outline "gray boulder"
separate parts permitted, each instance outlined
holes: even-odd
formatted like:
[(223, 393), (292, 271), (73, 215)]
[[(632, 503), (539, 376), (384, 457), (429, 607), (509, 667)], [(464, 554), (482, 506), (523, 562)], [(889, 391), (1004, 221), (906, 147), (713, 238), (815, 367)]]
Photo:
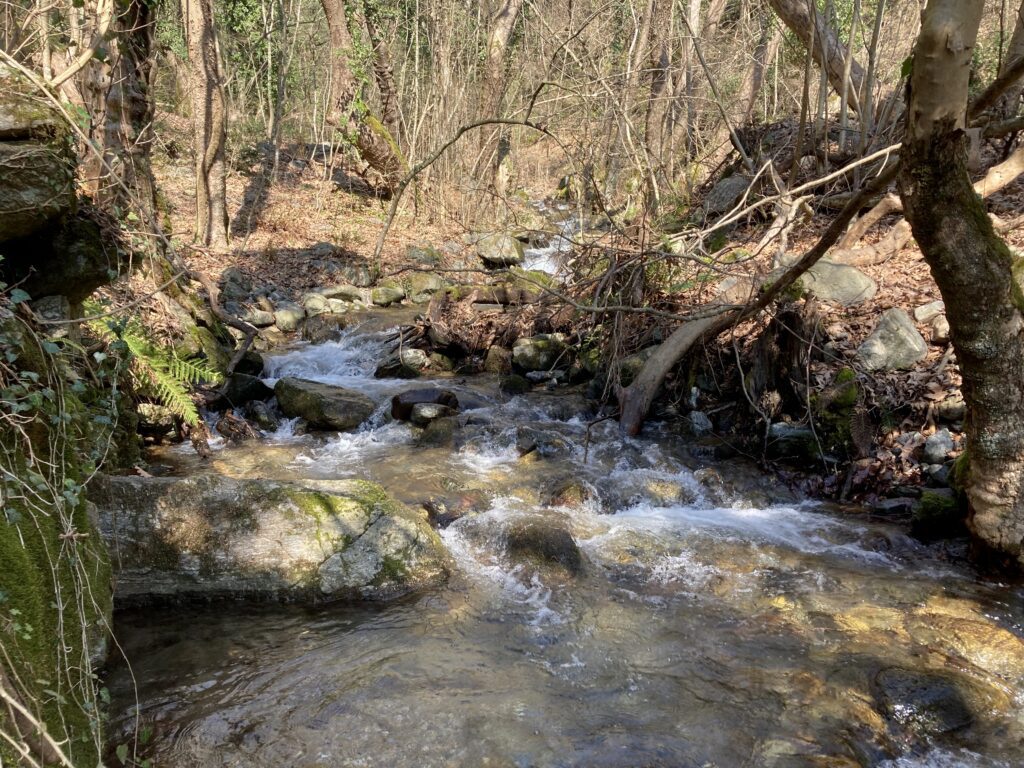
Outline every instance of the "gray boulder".
[(365, 288), (372, 286), (377, 277), (376, 270), (367, 262), (329, 243), (322, 242), (315, 245), (310, 249), (313, 257), (312, 265), (331, 275), (337, 276), (354, 286)]
[(289, 302), (276, 305), (274, 312), (274, 323), (278, 329), (284, 332), (293, 332), (297, 330), (302, 322), (305, 318), (305, 309), (299, 305)]
[(238, 407), (250, 402), (268, 400), (274, 395), (274, 391), (259, 378), (255, 376), (237, 372), (227, 379), (223, 391), (223, 397), (227, 405)]
[(74, 179), (75, 159), (69, 142), (64, 141), (60, 135), (61, 118), (45, 100), (34, 95), (34, 88), (19, 74), (0, 64), (0, 191), (0, 242), (25, 237), (40, 231), (56, 218), (72, 210), (75, 203)]
[(399, 302), (405, 298), (406, 294), (405, 290), (397, 286), (383, 286), (372, 289), (371, 293), (371, 302), (377, 306), (387, 307)]
[(529, 371), (548, 370), (559, 362), (567, 362), (567, 347), (565, 343), (565, 337), (561, 334), (542, 334), (517, 340), (513, 346), (512, 353), (512, 361), (520, 370)]
[(456, 395), (449, 390), (434, 388), (418, 388), (399, 393), (392, 398), (391, 414), (394, 419), (402, 421), (408, 421), (412, 419), (415, 408), (420, 405), (427, 404), (443, 406), (453, 411), (458, 410), (460, 404)]
[(501, 233), (481, 236), (475, 243), (476, 252), (485, 265), (490, 268), (506, 267), (521, 264), (524, 258), (524, 249), (522, 243), (510, 235)]
[(220, 299), (225, 302), (230, 301), (242, 302), (248, 299), (254, 288), (252, 280), (244, 273), (236, 267), (228, 267), (222, 273), (219, 281)]
[(453, 408), (445, 405), (434, 403), (419, 403), (414, 405), (410, 417), (410, 421), (415, 425), (421, 427), (426, 427), (432, 422), (438, 419), (451, 417), (455, 412)]
[(913, 321), (903, 309), (893, 308), (883, 314), (874, 330), (857, 350), (857, 356), (866, 369), (871, 371), (904, 369), (909, 368), (926, 357), (928, 350), (927, 344), (914, 325)]
[(429, 301), (433, 295), (445, 287), (445, 281), (437, 274), (430, 272), (414, 272), (409, 277), (407, 281), (408, 287), (407, 293), (410, 300), (415, 303), (424, 303)]
[(348, 284), (337, 284), (319, 288), (314, 292), (323, 296), (328, 299), (337, 299), (348, 302), (362, 302), (366, 296), (366, 291), (359, 287)]
[(945, 312), (944, 302), (941, 300), (937, 300), (918, 307), (914, 309), (913, 315), (916, 322), (924, 324), (930, 323), (933, 319)]
[(90, 498), (96, 506), (100, 531), (111, 553), (116, 573), (115, 597), (122, 603), (137, 603), (160, 599), (236, 597), (320, 600), (341, 598), (388, 599), (443, 581), (451, 565), (443, 544), (424, 518), (395, 501), (378, 485), (360, 480), (333, 481), (312, 487), (261, 480), (238, 480), (217, 475), (185, 478), (100, 477), (90, 485)]
[(942, 345), (949, 342), (951, 329), (948, 321), (945, 315), (937, 315), (931, 320), (930, 327), (930, 340), (933, 345)]
[(925, 461), (929, 464), (942, 464), (955, 447), (954, 441), (952, 436), (948, 429), (942, 429), (929, 436), (925, 441), (922, 454)]
[(62, 147), (31, 141), (0, 142), (0, 168), (4, 169), (0, 177), (0, 242), (28, 236), (44, 228), (52, 221), (73, 208), (75, 199), (73, 181), (74, 163)]
[(378, 365), (374, 375), (378, 378), (393, 378), (410, 379), (419, 377), (424, 372), (430, 368), (431, 363), (429, 355), (425, 351), (415, 348), (403, 348)]
[(331, 312), (330, 308), (328, 304), (328, 298), (321, 294), (314, 292), (303, 294), (301, 301), (305, 315), (312, 317)]
[(704, 201), (704, 207), (707, 214), (712, 215), (718, 215), (726, 213), (736, 205), (750, 186), (750, 180), (742, 176), (734, 175), (722, 179), (715, 184), (708, 193)]
[(877, 284), (863, 272), (852, 266), (821, 260), (807, 271), (801, 279), (806, 289), (817, 298), (843, 306), (850, 306), (870, 300), (876, 295), (878, 288)]
[(365, 421), (375, 410), (375, 403), (360, 393), (340, 387), (293, 377), (279, 379), (273, 390), (282, 413), (287, 416), (303, 418), (311, 428), (345, 431), (353, 430)]

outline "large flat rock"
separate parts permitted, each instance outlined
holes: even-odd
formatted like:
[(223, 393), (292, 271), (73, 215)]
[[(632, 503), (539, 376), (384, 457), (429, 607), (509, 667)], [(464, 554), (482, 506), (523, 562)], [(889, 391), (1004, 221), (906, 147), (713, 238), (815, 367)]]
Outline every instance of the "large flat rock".
[(372, 414), (376, 407), (375, 402), (359, 392), (336, 386), (294, 377), (285, 377), (276, 382), (274, 389), (281, 410), (286, 416), (304, 418), (311, 428), (329, 430), (348, 431), (356, 428)]
[(98, 511), (99, 529), (110, 550), (116, 576), (115, 597), (122, 603), (143, 603), (158, 599), (241, 597), (255, 599), (321, 600), (326, 599), (390, 599), (440, 582), (449, 574), (450, 560), (442, 542), (425, 518), (395, 501), (377, 484), (355, 480), (333, 481), (313, 487), (265, 480), (239, 480), (216, 475), (182, 478), (99, 477), (90, 486), (90, 498)]

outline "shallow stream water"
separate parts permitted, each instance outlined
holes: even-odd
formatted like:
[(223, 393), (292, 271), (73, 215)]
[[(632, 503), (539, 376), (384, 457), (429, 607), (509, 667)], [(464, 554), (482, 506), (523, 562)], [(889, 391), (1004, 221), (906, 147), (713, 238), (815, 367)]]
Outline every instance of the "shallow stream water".
[[(424, 383), (372, 378), (384, 350), (375, 326), (364, 326), (331, 343), (297, 348), (269, 359), (266, 376), (298, 375), (361, 390), (382, 404), (377, 414), (356, 433), (297, 436), (289, 422), (261, 445), (221, 446), (205, 465), (178, 447), (158, 457), (179, 473), (209, 472), (289, 480), (358, 477), (377, 481), (410, 506), (432, 499), (468, 513), (441, 532), (457, 566), (447, 586), (388, 605), (335, 604), (318, 607), (223, 605), (135, 610), (118, 614), (118, 636), (129, 664), (114, 662), (107, 679), (122, 740), (140, 721), (154, 732), (148, 750), (157, 766), (718, 766), (889, 766), (889, 768), (1024, 765), (1024, 591), (980, 577), (947, 545), (926, 546), (860, 512), (800, 501), (744, 463), (707, 464), (689, 455), (685, 438), (655, 424), (638, 439), (623, 438), (612, 421), (596, 423), (579, 395), (544, 392), (509, 399), (490, 378), (444, 380), (464, 404), (454, 448), (420, 448), (413, 428), (386, 415), (391, 395)], [(578, 577), (512, 562), (501, 544), (510, 520), (537, 513), (559, 519), (572, 533), (585, 557)], [(572, 508), (547, 507), (545, 497), (568, 479), (582, 480), (591, 498)], [(539, 447), (521, 457), (524, 441)]]

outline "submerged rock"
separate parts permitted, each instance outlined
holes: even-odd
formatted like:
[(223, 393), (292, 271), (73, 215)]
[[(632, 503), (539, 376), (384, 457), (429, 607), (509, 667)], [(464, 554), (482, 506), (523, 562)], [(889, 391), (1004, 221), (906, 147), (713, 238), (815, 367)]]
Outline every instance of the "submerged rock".
[(376, 407), (374, 402), (360, 393), (340, 387), (293, 377), (279, 379), (274, 389), (282, 413), (289, 417), (301, 417), (314, 429), (327, 429), (345, 431), (355, 429), (372, 414)]
[(440, 582), (447, 576), (451, 563), (442, 542), (424, 518), (390, 498), (379, 485), (359, 480), (335, 481), (316, 488), (262, 480), (239, 480), (218, 476), (186, 478), (101, 477), (90, 486), (90, 498), (96, 504), (101, 531), (116, 564), (116, 596), (121, 602), (138, 603), (155, 599), (236, 597), (310, 600), (343, 598), (388, 599)]
[(509, 556), (515, 559), (531, 561), (535, 564), (560, 566), (571, 575), (578, 575), (582, 570), (583, 565), (580, 550), (568, 529), (558, 522), (547, 517), (530, 517), (512, 521), (506, 532), (506, 545)]
[(402, 421), (408, 421), (412, 419), (414, 410), (418, 405), (429, 404), (447, 407), (453, 411), (459, 409), (459, 401), (455, 394), (449, 390), (434, 388), (420, 388), (405, 391), (396, 395), (392, 398), (391, 414), (394, 419)]
[(577, 477), (568, 477), (556, 482), (549, 487), (544, 496), (544, 505), (552, 507), (559, 507), (577, 509), (582, 509), (598, 502), (598, 492), (587, 482)]
[(875, 695), (882, 713), (889, 719), (918, 736), (935, 736), (951, 733), (967, 727), (974, 721), (974, 715), (968, 701), (968, 687), (949, 676), (890, 667), (878, 673), (875, 680)]

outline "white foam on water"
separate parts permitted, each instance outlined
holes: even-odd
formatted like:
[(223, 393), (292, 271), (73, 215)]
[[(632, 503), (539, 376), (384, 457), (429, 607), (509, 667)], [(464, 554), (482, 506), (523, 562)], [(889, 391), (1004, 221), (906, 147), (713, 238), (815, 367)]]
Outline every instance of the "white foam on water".
[(551, 275), (558, 275), (562, 270), (567, 255), (571, 252), (572, 244), (567, 236), (575, 229), (576, 221), (573, 217), (557, 224), (559, 233), (552, 236), (547, 246), (541, 247), (533, 247), (524, 249), (524, 258), (521, 267), (529, 271), (541, 271)]
[(902, 570), (903, 566), (886, 554), (866, 547), (862, 544), (868, 529), (858, 525), (813, 512), (813, 505), (805, 504), (798, 507), (780, 506), (757, 508), (743, 506), (731, 507), (706, 507), (679, 505), (657, 507), (646, 502), (615, 514), (616, 521), (623, 526), (633, 526), (638, 529), (693, 537), (695, 533), (729, 540), (776, 546), (814, 555), (834, 555), (873, 563), (894, 570)]
[(546, 626), (564, 623), (565, 618), (550, 606), (553, 591), (544, 584), (537, 573), (531, 572), (521, 564), (509, 565), (498, 556), (495, 546), (484, 546), (475, 542), (474, 538), (467, 534), (466, 528), (470, 525), (494, 530), (494, 535), (486, 538), (495, 540), (499, 536), (502, 522), (522, 508), (524, 503), (516, 497), (499, 497), (493, 500), (489, 510), (471, 518), (464, 518), (438, 532), (461, 571), (475, 581), (495, 588), (508, 601), (528, 610), (528, 623), (534, 626)]
[(377, 335), (359, 334), (356, 329), (345, 330), (340, 340), (304, 346), (282, 354), (269, 356), (265, 359), (264, 368), (265, 379), (272, 380), (291, 376), (329, 383), (341, 384), (348, 381), (371, 378), (376, 367), (387, 355), (387, 345), (382, 336)]
[(477, 438), (461, 447), (458, 452), (450, 456), (450, 461), (467, 469), (476, 474), (485, 474), (496, 471), (507, 473), (511, 472), (520, 456), (515, 444), (516, 440), (514, 430), (506, 430), (497, 438)]
[(1011, 764), (1004, 761), (994, 760), (965, 749), (955, 750), (949, 750), (935, 749), (922, 756), (905, 756), (883, 762), (879, 764), (878, 768), (1011, 768)]
[(314, 468), (320, 473), (329, 471), (337, 477), (345, 477), (361, 474), (365, 465), (386, 456), (393, 447), (412, 443), (413, 437), (409, 425), (398, 422), (391, 422), (379, 427), (362, 429), (358, 431), (336, 433), (325, 442), (298, 455), (293, 461), (294, 465)]

